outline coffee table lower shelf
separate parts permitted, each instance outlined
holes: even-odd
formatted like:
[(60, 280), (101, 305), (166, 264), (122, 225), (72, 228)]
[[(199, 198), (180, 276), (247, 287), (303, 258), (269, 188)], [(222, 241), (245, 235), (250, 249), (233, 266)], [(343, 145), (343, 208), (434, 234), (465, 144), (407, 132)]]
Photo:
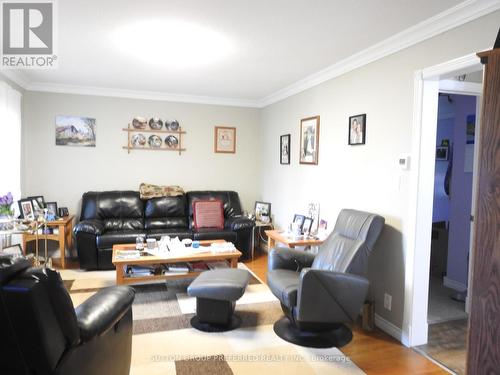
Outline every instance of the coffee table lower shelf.
[(168, 274), (145, 276), (139, 276), (135, 277), (127, 276), (124, 274), (122, 278), (118, 279), (118, 273), (117, 276), (117, 284), (120, 285), (132, 284), (139, 283), (143, 283), (160, 280), (171, 280), (195, 277), (205, 271), (194, 271), (192, 272), (185, 272), (177, 274)]
[[(196, 254), (189, 254), (173, 257), (142, 256), (135, 259), (117, 259), (115, 255), (117, 250), (130, 250), (135, 248), (135, 244), (121, 244), (113, 246), (113, 258), (112, 262), (116, 268), (116, 285), (144, 283), (161, 280), (170, 280), (186, 278), (192, 278), (198, 276), (202, 271), (195, 271), (179, 273), (141, 276), (133, 277), (127, 276), (125, 270), (127, 266), (139, 266), (156, 265), (160, 264), (165, 265), (178, 263), (195, 262), (205, 262), (228, 261), (231, 268), (237, 268), (237, 263), (242, 254), (239, 250), (226, 253), (213, 253), (209, 252)], [(209, 245), (213, 242), (225, 242), (221, 240), (214, 240), (212, 241), (200, 241), (201, 245)]]

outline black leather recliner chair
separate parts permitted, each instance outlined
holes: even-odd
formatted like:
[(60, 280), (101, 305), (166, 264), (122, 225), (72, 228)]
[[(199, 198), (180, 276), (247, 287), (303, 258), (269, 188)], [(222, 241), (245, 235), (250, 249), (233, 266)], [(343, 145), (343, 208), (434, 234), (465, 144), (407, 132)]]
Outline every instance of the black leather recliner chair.
[[(233, 191), (192, 191), (180, 196), (155, 198), (142, 201), (138, 191), (106, 191), (102, 192), (88, 192), (83, 195), (80, 221), (74, 228), (77, 250), (81, 269), (113, 269), (112, 258), (112, 248), (114, 244), (134, 243), (138, 235), (159, 239), (164, 235), (195, 240), (223, 239), (234, 243), (237, 249), (243, 253), (243, 259), (251, 253), (252, 233), (255, 222), (243, 216), (243, 212), (238, 193)], [(195, 230), (193, 223), (192, 202), (198, 199), (217, 199), (223, 201), (225, 229), (216, 229), (212, 228)]]
[(373, 214), (344, 208), (340, 213), (333, 232), (321, 246), (317, 256), (305, 251), (282, 248), (272, 249), (268, 259), (268, 285), (275, 296), (280, 300), (282, 308), (286, 316), (274, 324), (276, 334), (287, 341), (303, 346), (314, 347), (341, 347), (352, 340), (352, 332), (344, 323), (353, 323), (358, 316), (365, 300), (370, 282), (364, 277), (367, 260), (384, 225), (384, 217)]
[(107, 288), (97, 293), (75, 309), (58, 273), (49, 269), (41, 268), (31, 268), (29, 262), (21, 257), (13, 261), (11, 257), (0, 256), (0, 374), (35, 374), (86, 375), (91, 374), (128, 375), (130, 370), (132, 335), (132, 311), (131, 306), (134, 299), (134, 289), (122, 286)]

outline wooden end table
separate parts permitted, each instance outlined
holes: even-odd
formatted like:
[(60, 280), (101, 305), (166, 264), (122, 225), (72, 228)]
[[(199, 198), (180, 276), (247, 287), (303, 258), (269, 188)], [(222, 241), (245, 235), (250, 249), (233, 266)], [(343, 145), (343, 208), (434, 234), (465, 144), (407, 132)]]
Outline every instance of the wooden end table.
[[(135, 244), (117, 244), (112, 247), (113, 252), (112, 261), (116, 268), (116, 284), (119, 285), (145, 282), (162, 279), (166, 280), (171, 279), (189, 278), (197, 276), (201, 273), (196, 271), (176, 274), (171, 274), (151, 275), (135, 277), (127, 277), (125, 273), (124, 267), (129, 266), (140, 266), (179, 263), (192, 262), (207, 262), (229, 260), (231, 268), (237, 268), (238, 259), (243, 255), (238, 249), (232, 252), (218, 253), (213, 253), (209, 252), (203, 253), (191, 253), (186, 249), (186, 255), (175, 253), (171, 256), (154, 256), (150, 255), (129, 259), (118, 259), (116, 255), (118, 250), (135, 250)], [(200, 246), (206, 246), (216, 242), (226, 242), (223, 240), (206, 240), (200, 241)]]
[[(44, 234), (38, 235), (38, 239), (44, 239), (57, 241), (59, 245), (61, 266), (64, 270), (65, 266), (65, 249), (67, 245), (69, 249), (72, 248), (73, 242), (72, 231), (73, 233), (73, 225), (74, 215), (70, 215), (53, 221), (49, 221), (46, 223), (47, 227), (58, 228), (58, 234)], [(22, 237), (22, 246), (23, 254), (26, 255), (26, 246), (28, 242), (36, 240), (37, 236), (35, 234), (27, 233), (23, 232)]]
[(297, 246), (316, 246), (321, 245), (324, 241), (324, 239), (318, 240), (320, 239), (315, 239), (311, 237), (303, 238), (303, 236), (299, 238), (294, 238), (290, 236), (287, 236), (287, 232), (280, 230), (266, 230), (265, 232), (268, 237), (268, 251), (276, 245), (276, 242), (279, 242), (291, 248), (295, 248)]

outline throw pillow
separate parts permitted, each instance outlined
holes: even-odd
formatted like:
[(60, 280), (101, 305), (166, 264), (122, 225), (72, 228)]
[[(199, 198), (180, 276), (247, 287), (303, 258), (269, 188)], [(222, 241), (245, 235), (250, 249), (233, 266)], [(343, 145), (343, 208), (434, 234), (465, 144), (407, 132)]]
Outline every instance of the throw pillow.
[(211, 228), (224, 229), (224, 220), (223, 205), (222, 201), (218, 200), (197, 200), (193, 202), (193, 209), (194, 225), (195, 229), (206, 228)]

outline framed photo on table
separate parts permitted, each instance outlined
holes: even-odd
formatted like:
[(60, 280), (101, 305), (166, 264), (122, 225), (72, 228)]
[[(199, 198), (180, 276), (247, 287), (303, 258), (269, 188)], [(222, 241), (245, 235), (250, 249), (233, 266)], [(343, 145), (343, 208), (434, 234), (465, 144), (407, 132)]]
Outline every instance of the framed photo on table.
[(46, 207), (53, 215), (57, 216), (58, 214), (58, 207), (57, 202), (46, 202)]
[(284, 165), (289, 164), (290, 164), (290, 145), (291, 137), (290, 133), (285, 135), (281, 135), (280, 138), (280, 164)]
[(34, 211), (37, 211), (42, 210), (45, 208), (45, 204), (44, 197), (42, 196), (29, 196), (31, 197), (26, 198), (32, 200), (32, 203)]
[(348, 145), (361, 145), (365, 144), (366, 120), (366, 114), (362, 114), (349, 117), (349, 128)]
[(34, 220), (34, 210), (33, 203), (31, 199), (22, 199), (18, 201), (19, 210), (21, 215), (21, 218), (30, 220)]
[(305, 217), (304, 215), (294, 214), (293, 224), (297, 225), (297, 226), (300, 230), (300, 232), (302, 232), (302, 228), (304, 223)]
[(313, 223), (313, 219), (309, 217), (305, 217), (303, 222), (302, 229), (302, 233), (304, 234), (308, 234), (311, 232), (311, 228)]
[(316, 165), (318, 164), (319, 142), (320, 116), (315, 116), (307, 118), (301, 120), (300, 129), (300, 164), (307, 164)]
[(255, 204), (255, 217), (257, 221), (266, 223), (270, 222), (271, 204), (272, 203), (256, 201)]
[(216, 126), (214, 132), (214, 153), (235, 153), (236, 147), (236, 127), (228, 127)]

